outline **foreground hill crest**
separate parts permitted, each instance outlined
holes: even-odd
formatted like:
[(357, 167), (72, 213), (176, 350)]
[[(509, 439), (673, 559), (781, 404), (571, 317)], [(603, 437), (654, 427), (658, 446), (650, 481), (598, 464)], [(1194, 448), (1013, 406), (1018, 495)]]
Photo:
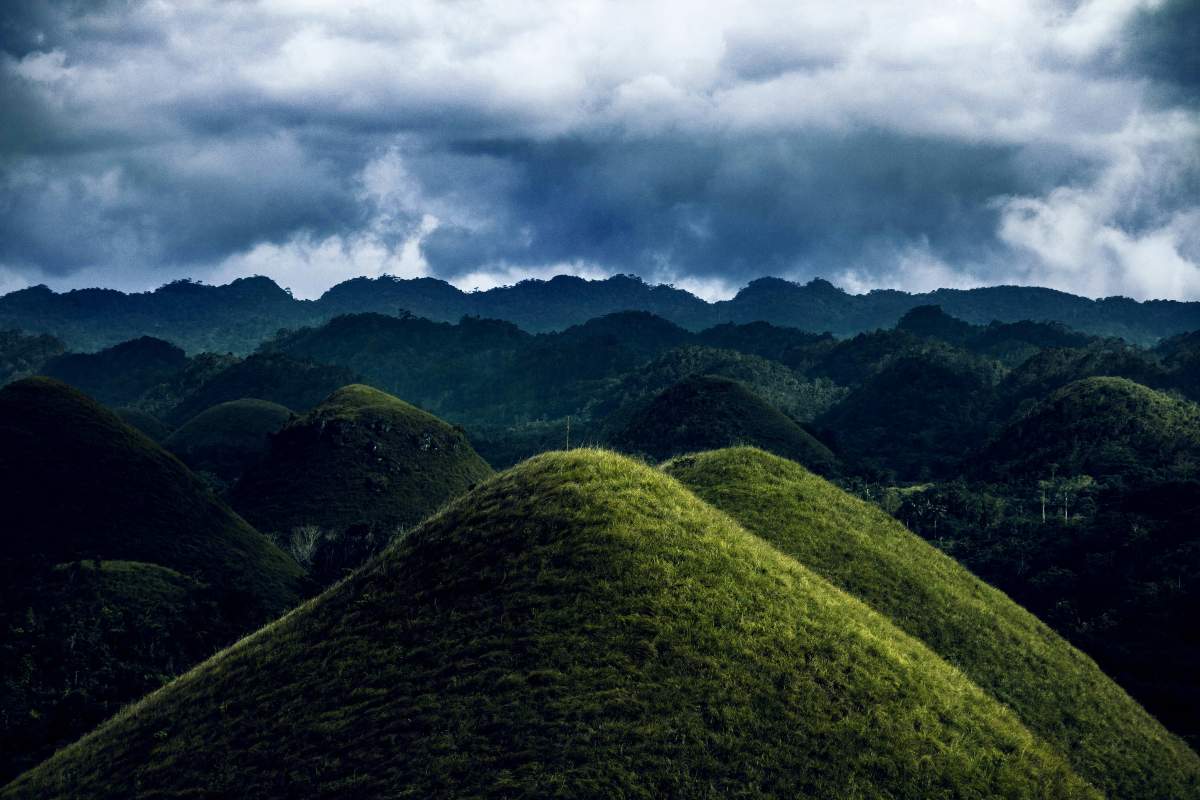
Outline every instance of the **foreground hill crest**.
[(160, 797), (190, 790), (211, 797), (415, 796), (648, 796), (1100, 797), (1007, 711), (924, 647), (876, 613), (747, 532), (663, 474), (628, 459), (598, 450), (539, 455), (475, 489), (324, 595), (194, 670), (7, 787), (3, 797)]

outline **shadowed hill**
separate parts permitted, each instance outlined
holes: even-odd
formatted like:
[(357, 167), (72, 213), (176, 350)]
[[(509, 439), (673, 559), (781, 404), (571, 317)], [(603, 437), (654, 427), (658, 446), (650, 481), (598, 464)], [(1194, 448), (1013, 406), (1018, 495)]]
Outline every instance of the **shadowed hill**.
[(163, 442), (164, 447), (178, 457), (193, 470), (211, 473), (226, 482), (231, 483), (239, 478), (246, 469), (259, 461), (267, 453), (270, 436), (282, 428), (292, 416), (292, 412), (284, 406), (266, 401), (247, 398), (219, 404), (202, 412), (184, 424)]
[(5, 689), (0, 695), (0, 782), (10, 779), (102, 722), (129, 702), (148, 693), (216, 651), (243, 630), (215, 623), (216, 598), (197, 582), (163, 566), (127, 561), (89, 561), (60, 564), (30, 580), (28, 575), (17, 590), (6, 586), (6, 604), (0, 608), (0, 679)]
[(1045, 479), (1053, 473), (1065, 476), (1085, 474), (1097, 479), (1116, 477), (1139, 478), (1195, 479), (1200, 476), (1200, 408), (1188, 401), (1179, 400), (1124, 378), (1092, 377), (1068, 384), (1005, 425), (982, 451), (977, 460), (982, 475), (1027, 480)]
[(112, 412), (123, 422), (141, 432), (154, 441), (161, 444), (171, 433), (171, 428), (164, 423), (155, 416), (141, 409), (129, 407), (117, 407)]
[(303, 358), (294, 358), (278, 353), (264, 353), (250, 356), (219, 371), (180, 401), (169, 413), (167, 420), (180, 425), (205, 410), (221, 403), (246, 398), (257, 398), (282, 405), (299, 412), (306, 411), (320, 402), (333, 391), (354, 381), (355, 374), (346, 368), (319, 363)]
[(1115, 798), (1200, 797), (1200, 759), (1183, 742), (1166, 731), (1085, 656), (1003, 594), (983, 582), (877, 508), (851, 496), (795, 464), (747, 447), (682, 457), (662, 467), (697, 494), (782, 551), (875, 608), (932, 649), (1015, 712), (1030, 729), (1056, 747), (1081, 774)]
[(4, 540), (5, 560), (22, 565), (38, 562), (51, 564), (83, 558), (118, 559), (154, 563), (237, 593), (247, 604), (246, 617), (267, 618), (293, 605), (298, 597), (298, 568), (284, 554), (212, 496), (179, 461), (80, 392), (51, 379), (32, 378), (0, 388), (0, 492), (6, 517)]
[[(301, 597), (301, 571), (294, 562), (220, 502), (179, 462), (152, 441), (76, 390), (45, 377), (16, 382), (0, 390), (0, 505), (4, 510), (0, 564), (0, 685), (5, 686), (0, 717), (0, 776), (7, 777), (84, 732), (100, 719), (240, 635), (295, 605)], [(142, 562), (138, 568), (102, 570), (94, 575), (56, 572), (60, 564), (83, 561)], [(184, 608), (202, 600), (206, 610), (195, 615)]]
[(815, 424), (830, 432), (834, 450), (845, 460), (848, 469), (855, 468), (867, 473), (894, 474), (909, 480), (948, 475), (956, 469), (962, 458), (987, 438), (998, 366), (941, 344), (927, 352), (903, 356), (891, 362), (818, 419)]
[(372, 537), (378, 544), (357, 558), (339, 559), (343, 566), (356, 566), (396, 531), (416, 524), (450, 499), (491, 475), (492, 469), (476, 454), (462, 431), (386, 393), (361, 385), (341, 388), (306, 415), (292, 421), (272, 438), (267, 456), (246, 473), (232, 491), (231, 504), (261, 530), (288, 536), (296, 528), (314, 526), (336, 538), (350, 531), (356, 538)]
[(630, 420), (624, 428), (613, 437), (613, 445), (627, 452), (645, 453), (658, 461), (678, 454), (730, 446), (736, 444), (751, 444), (807, 465), (816, 471), (827, 474), (837, 470), (836, 458), (826, 447), (786, 416), (738, 382), (709, 375), (687, 377), (661, 393)]
[(768, 797), (1099, 797), (1007, 711), (926, 648), (867, 607), (747, 532), (655, 470), (606, 452), (576, 451), (539, 456), (497, 477), (456, 502), (326, 594), (200, 666), (1, 791), (4, 798), (205, 797)]
[(119, 344), (95, 353), (69, 353), (51, 360), (42, 367), (42, 374), (66, 382), (106, 405), (123, 405), (132, 404), (151, 388), (168, 381), (186, 368), (188, 360), (183, 350), (161, 339), (146, 336)]

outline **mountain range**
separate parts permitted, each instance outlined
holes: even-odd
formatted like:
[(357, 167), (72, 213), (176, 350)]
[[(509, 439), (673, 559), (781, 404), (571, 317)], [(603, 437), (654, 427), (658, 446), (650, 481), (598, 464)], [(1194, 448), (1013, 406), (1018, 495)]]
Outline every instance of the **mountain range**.
[(432, 320), (456, 322), (466, 315), (506, 320), (531, 333), (560, 330), (609, 313), (626, 310), (645, 310), (693, 331), (721, 324), (758, 321), (841, 336), (892, 326), (911, 308), (933, 304), (965, 322), (980, 324), (1026, 320), (1058, 322), (1087, 333), (1119, 337), (1144, 346), (1176, 334), (1200, 328), (1200, 303), (1163, 300), (1137, 301), (1120, 296), (1094, 300), (1046, 288), (1005, 286), (913, 293), (888, 289), (855, 296), (820, 278), (801, 284), (770, 277), (753, 280), (730, 299), (709, 303), (684, 290), (668, 285), (651, 285), (634, 276), (620, 275), (597, 281), (562, 275), (546, 280), (529, 280), (485, 291), (464, 292), (437, 278), (355, 278), (335, 285), (316, 300), (298, 300), (267, 277), (250, 277), (215, 287), (187, 280), (170, 283), (150, 292), (128, 294), (110, 289), (83, 289), (57, 293), (42, 284), (0, 296), (0, 330), (13, 329), (57, 336), (72, 350), (94, 350), (146, 335), (167, 339), (191, 352), (210, 351), (247, 353), (280, 329), (320, 324), (343, 313), (373, 312), (394, 315), (412, 314)]

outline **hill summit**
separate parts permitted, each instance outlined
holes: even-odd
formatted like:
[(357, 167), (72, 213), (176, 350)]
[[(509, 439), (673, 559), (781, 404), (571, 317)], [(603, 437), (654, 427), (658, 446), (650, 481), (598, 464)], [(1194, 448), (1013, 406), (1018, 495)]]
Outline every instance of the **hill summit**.
[(828, 474), (836, 469), (836, 458), (832, 452), (799, 425), (737, 381), (710, 375), (696, 375), (685, 378), (662, 392), (632, 418), (614, 438), (614, 444), (623, 451), (645, 453), (658, 460), (682, 453), (714, 449), (739, 444), (751, 444), (803, 464), (816, 471)]
[(1192, 479), (1200, 478), (1200, 407), (1121, 377), (1091, 377), (1069, 383), (1009, 422), (991, 440), (978, 460), (990, 474), (1032, 480), (1058, 475), (1086, 474), (1096, 478), (1106, 477)]
[(720, 797), (1101, 797), (1008, 711), (921, 644), (863, 604), (747, 532), (667, 476), (628, 459), (596, 450), (537, 456), (470, 492), (313, 602), (239, 643), (130, 709), (1, 791), (3, 798), (75, 798), (171, 796), (190, 793), (213, 797)]
[(245, 474), (232, 491), (231, 504), (260, 530), (288, 536), (300, 529), (317, 529), (349, 550), (337, 558), (340, 566), (355, 566), (397, 530), (415, 525), (443, 504), (493, 473), (490, 467), (475, 453), (462, 430), (386, 393), (358, 383), (337, 390), (310, 412), (291, 421), (271, 439), (268, 454)]

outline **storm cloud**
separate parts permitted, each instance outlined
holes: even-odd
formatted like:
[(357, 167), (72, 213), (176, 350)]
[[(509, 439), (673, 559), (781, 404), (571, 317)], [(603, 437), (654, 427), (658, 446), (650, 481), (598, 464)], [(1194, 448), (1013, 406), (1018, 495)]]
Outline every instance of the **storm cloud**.
[(143, 289), (183, 276), (215, 281), (262, 273), (308, 297), (354, 274), (434, 275), (471, 289), (564, 272), (593, 277), (622, 271), (721, 297), (761, 274), (804, 280), (820, 274), (856, 292), (882, 286), (916, 289), (998, 283), (1037, 283), (1095, 296), (1200, 298), (1200, 78), (1195, 45), (1200, 5), (1190, 0), (1130, 0), (888, 3), (496, 2), (265, 2), (18, 2), (0, 13), (0, 292), (32, 283)]

